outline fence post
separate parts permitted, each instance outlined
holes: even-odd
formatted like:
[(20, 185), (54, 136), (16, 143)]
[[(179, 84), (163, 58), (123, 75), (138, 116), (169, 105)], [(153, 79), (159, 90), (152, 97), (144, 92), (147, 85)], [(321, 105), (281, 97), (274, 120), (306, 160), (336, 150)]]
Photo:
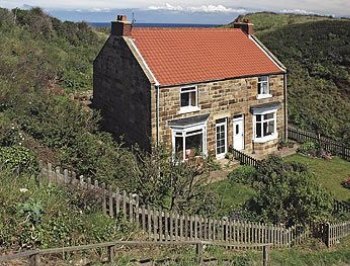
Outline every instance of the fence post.
[(268, 264), (269, 256), (268, 252), (269, 254), (270, 245), (264, 245), (263, 248), (263, 266), (267, 266)]
[(109, 263), (113, 263), (114, 261), (114, 246), (109, 246), (107, 247), (108, 249), (108, 261)]
[(325, 225), (326, 229), (325, 231), (326, 235), (325, 239), (326, 241), (326, 245), (329, 249), (331, 245), (331, 235), (330, 224), (328, 221)]
[(196, 253), (197, 261), (199, 264), (200, 265), (201, 265), (203, 261), (203, 256), (202, 258), (203, 252), (203, 245), (200, 241), (200, 243), (197, 243), (196, 246)]
[(105, 183), (102, 183), (101, 187), (102, 189), (102, 206), (103, 214), (107, 215), (105, 214), (107, 214), (106, 201), (106, 187)]
[(32, 266), (40, 266), (41, 262), (40, 255), (41, 254), (37, 253), (32, 255), (29, 257), (29, 265)]

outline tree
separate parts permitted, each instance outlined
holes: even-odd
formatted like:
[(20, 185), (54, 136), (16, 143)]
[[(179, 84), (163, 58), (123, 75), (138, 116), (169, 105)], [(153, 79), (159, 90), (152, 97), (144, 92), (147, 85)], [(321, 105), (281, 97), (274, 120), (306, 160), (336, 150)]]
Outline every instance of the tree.
[(208, 168), (205, 162), (198, 164), (195, 162), (182, 162), (173, 157), (172, 153), (162, 146), (152, 148), (152, 153), (147, 153), (138, 151), (139, 169), (139, 175), (137, 179), (136, 191), (141, 197), (144, 204), (148, 204), (174, 211), (194, 214), (205, 213), (207, 214), (213, 212), (213, 203), (215, 200), (215, 195), (208, 196), (208, 192), (205, 188), (208, 178)]
[(314, 178), (307, 168), (307, 167), (299, 163), (287, 163), (278, 157), (271, 157), (263, 161), (256, 174), (255, 178), (258, 182), (258, 195), (249, 201), (247, 206), (249, 210), (257, 214), (262, 221), (291, 226), (295, 224), (306, 224), (312, 221), (319, 221), (328, 218), (332, 210), (333, 203), (332, 196), (317, 184)]

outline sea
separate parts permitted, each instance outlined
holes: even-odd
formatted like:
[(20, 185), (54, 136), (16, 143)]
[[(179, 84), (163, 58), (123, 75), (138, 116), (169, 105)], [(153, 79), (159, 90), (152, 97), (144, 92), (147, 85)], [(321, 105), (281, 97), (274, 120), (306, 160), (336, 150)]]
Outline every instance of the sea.
[[(171, 28), (178, 27), (183, 28), (187, 27), (191, 27), (208, 28), (221, 26), (218, 24), (186, 24), (166, 23), (135, 23), (135, 27), (162, 27)], [(110, 27), (110, 22), (91, 22), (90, 25), (97, 28), (103, 28)]]

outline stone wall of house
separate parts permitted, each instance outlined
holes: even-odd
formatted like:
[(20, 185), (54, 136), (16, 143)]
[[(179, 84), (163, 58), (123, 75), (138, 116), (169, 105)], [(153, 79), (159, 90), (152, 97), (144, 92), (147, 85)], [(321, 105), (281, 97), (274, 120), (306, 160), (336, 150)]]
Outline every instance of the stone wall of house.
[[(278, 139), (264, 143), (253, 143), (253, 116), (251, 112), (251, 107), (253, 106), (275, 102), (280, 102), (281, 105), (277, 112), (277, 127), (279, 140), (284, 137), (285, 122), (284, 119), (284, 75), (272, 75), (270, 78), (270, 91), (272, 97), (264, 99), (257, 99), (257, 86), (258, 77), (237, 79), (197, 84), (198, 94), (199, 111), (182, 114), (180, 112), (180, 96), (181, 86), (165, 88), (161, 88), (159, 97), (160, 99), (160, 141), (170, 146), (172, 142), (172, 131), (167, 121), (205, 114), (210, 114), (207, 123), (207, 146), (209, 154), (215, 155), (216, 145), (215, 135), (216, 127), (216, 120), (223, 118), (228, 118), (228, 145), (233, 147), (233, 122), (232, 118), (236, 115), (244, 114), (244, 125), (245, 129), (244, 144), (246, 152), (254, 152), (258, 154), (267, 154), (277, 149)], [(152, 105), (152, 135), (155, 140), (156, 137), (156, 108)], [(156, 101), (156, 91), (152, 89), (152, 102)]]
[(94, 88), (93, 93), (93, 107), (100, 110), (103, 120), (103, 127), (117, 138), (122, 135), (127, 144), (133, 144), (138, 143), (143, 149), (149, 149), (152, 129), (151, 128), (151, 84), (134, 55), (123, 38), (117, 36), (111, 35), (94, 62), (94, 67), (93, 84)]

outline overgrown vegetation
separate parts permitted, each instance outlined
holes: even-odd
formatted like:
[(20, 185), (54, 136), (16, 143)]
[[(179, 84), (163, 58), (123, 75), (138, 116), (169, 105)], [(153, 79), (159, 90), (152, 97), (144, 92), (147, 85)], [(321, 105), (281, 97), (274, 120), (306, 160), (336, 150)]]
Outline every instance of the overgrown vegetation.
[(29, 159), (24, 157), (30, 154), (46, 161), (56, 162), (66, 168), (72, 169), (81, 174), (94, 179), (98, 176), (99, 181), (109, 183), (117, 182), (122, 187), (128, 187), (136, 162), (133, 154), (122, 146), (122, 142), (118, 143), (114, 141), (110, 135), (99, 130), (99, 116), (78, 102), (72, 100), (72, 94), (78, 91), (92, 90), (92, 61), (102, 46), (106, 36), (94, 31), (85, 23), (62, 22), (45, 14), (40, 9), (36, 8), (28, 11), (16, 9), (16, 17), (13, 12), (5, 9), (0, 9), (0, 35), (1, 39), (0, 70), (0, 142), (3, 147), (0, 151), (0, 156), (14, 167), (30, 167)]
[[(2, 170), (0, 176), (0, 254), (9, 249), (17, 250), (78, 245), (114, 240), (124, 237), (128, 237), (130, 232), (127, 228), (121, 226), (120, 222), (107, 217), (100, 212), (96, 200), (93, 195), (86, 195), (86, 192), (67, 188), (66, 189), (43, 183), (39, 185), (34, 177), (27, 174), (14, 175), (12, 172)], [(125, 230), (117, 230), (122, 227)]]
[(218, 195), (206, 189), (206, 184), (208, 180), (210, 168), (206, 159), (200, 164), (190, 161), (183, 163), (172, 155), (172, 151), (161, 146), (154, 147), (151, 153), (147, 153), (141, 151), (137, 152), (139, 174), (135, 177), (134, 181), (136, 185), (136, 190), (139, 194), (144, 204), (147, 204), (161, 207), (165, 209), (182, 213), (199, 214), (209, 215), (215, 213), (215, 203), (218, 199)]
[(302, 128), (313, 131), (318, 134), (339, 138), (346, 143), (350, 145), (350, 66), (350, 19), (332, 19), (328, 17), (257, 13), (246, 16), (256, 25), (257, 35), (268, 48), (285, 64), (289, 71), (288, 88), (288, 101), (290, 122)]
[(306, 224), (312, 221), (315, 222), (329, 219), (333, 209), (333, 199), (331, 195), (317, 183), (313, 174), (309, 171), (307, 167), (299, 163), (293, 162), (288, 163), (277, 157), (272, 156), (262, 162), (257, 170), (250, 167), (244, 166), (236, 170), (229, 175), (231, 182), (236, 183), (242, 183), (250, 186), (258, 192), (247, 201), (241, 215), (249, 216), (265, 223), (283, 224), (287, 226)]

